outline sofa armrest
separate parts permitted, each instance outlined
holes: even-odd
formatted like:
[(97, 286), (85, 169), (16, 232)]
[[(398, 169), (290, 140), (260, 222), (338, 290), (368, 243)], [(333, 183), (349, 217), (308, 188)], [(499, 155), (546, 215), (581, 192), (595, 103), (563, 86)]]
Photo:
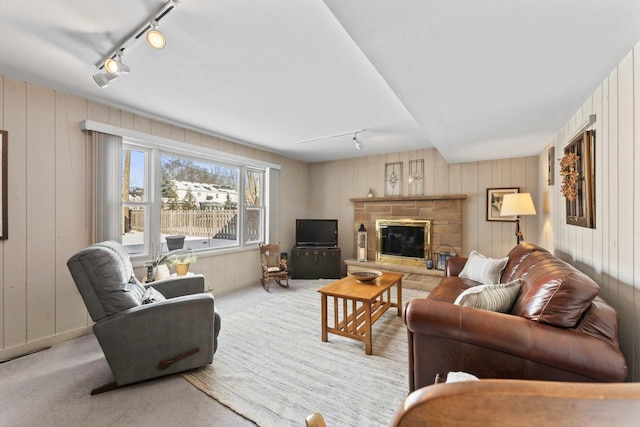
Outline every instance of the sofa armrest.
[[(214, 299), (211, 294), (202, 294), (177, 297), (163, 301), (137, 306), (106, 318), (96, 323), (93, 328), (118, 384), (122, 385), (179, 371), (208, 364), (213, 361), (216, 316), (214, 314)], [(177, 357), (196, 348), (200, 350), (197, 353), (178, 362), (167, 369), (160, 369), (159, 362)]]
[(458, 276), (463, 269), (466, 262), (468, 258), (466, 257), (460, 257), (452, 256), (447, 259), (445, 266), (445, 276), (447, 277)]
[(191, 275), (172, 277), (145, 284), (145, 287), (152, 287), (160, 292), (166, 298), (172, 298), (180, 296), (202, 293), (205, 293), (205, 279), (203, 274), (195, 274)]
[(626, 363), (619, 349), (604, 340), (569, 329), (542, 324), (517, 316), (455, 305), (447, 302), (423, 299), (414, 299), (405, 306), (404, 318), (409, 334), (409, 355), (410, 371), (421, 378), (410, 378), (416, 387), (432, 384), (436, 373), (444, 376), (450, 371), (466, 371), (482, 378), (486, 372), (495, 378), (514, 378), (533, 379), (540, 374), (539, 365), (552, 372), (566, 372), (578, 379), (608, 382), (625, 381), (627, 372)]

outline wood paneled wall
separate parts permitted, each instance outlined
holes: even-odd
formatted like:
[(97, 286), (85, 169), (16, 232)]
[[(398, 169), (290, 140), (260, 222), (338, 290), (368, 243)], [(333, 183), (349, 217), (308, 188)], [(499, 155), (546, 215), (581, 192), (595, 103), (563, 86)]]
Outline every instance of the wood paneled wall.
[[(87, 135), (80, 130), (80, 123), (87, 119), (282, 165), (280, 180), (281, 200), (293, 200), (279, 214), (280, 240), (287, 246), (293, 245), (295, 230), (291, 225), (296, 218), (305, 216), (307, 203), (307, 164), (253, 148), (178, 127), (14, 79), (0, 76), (0, 129), (8, 130), (9, 148), (8, 199), (9, 239), (0, 243), (0, 360), (42, 348), (87, 332), (91, 322), (66, 266), (67, 259), (74, 253), (92, 242), (92, 157)], [(259, 255), (256, 249), (209, 257), (201, 257), (191, 270), (206, 275), (208, 289), (214, 289), (217, 294), (259, 282)]]
[[(596, 121), (591, 129), (595, 130), (595, 147), (596, 229), (590, 229), (566, 225), (564, 201), (559, 191), (561, 180), (556, 167), (555, 186), (549, 186), (541, 182), (544, 199), (548, 201), (548, 211), (545, 215), (541, 238), (546, 247), (553, 249), (557, 255), (572, 263), (592, 277), (600, 286), (600, 295), (617, 309), (620, 319), (620, 343), (630, 369), (629, 378), (633, 381), (640, 381), (640, 173), (638, 169), (640, 165), (640, 42), (616, 67), (551, 141), (548, 147), (555, 146), (557, 159), (561, 157), (570, 136), (581, 127), (590, 114), (596, 114)], [(540, 155), (540, 163), (546, 174), (547, 156), (546, 151)]]
[[(311, 191), (309, 216), (320, 218), (337, 218), (339, 222), (339, 241), (344, 259), (355, 258), (355, 247), (356, 231), (354, 227), (353, 208), (350, 198), (366, 197), (369, 188), (373, 188), (376, 197), (384, 196), (384, 184), (385, 164), (389, 162), (404, 162), (403, 195), (408, 195), (407, 173), (409, 160), (425, 159), (425, 195), (446, 194), (467, 194), (467, 199), (463, 201), (463, 254), (467, 255), (470, 250), (475, 249), (488, 256), (503, 257), (515, 244), (515, 224), (511, 222), (486, 222), (486, 204), (487, 188), (520, 187), (520, 192), (531, 192), (538, 211), (542, 210), (542, 201), (538, 195), (539, 168), (537, 156), (458, 164), (448, 164), (435, 148), (421, 150), (310, 164), (309, 187)], [(538, 217), (523, 217), (522, 224), (527, 241), (539, 243)]]

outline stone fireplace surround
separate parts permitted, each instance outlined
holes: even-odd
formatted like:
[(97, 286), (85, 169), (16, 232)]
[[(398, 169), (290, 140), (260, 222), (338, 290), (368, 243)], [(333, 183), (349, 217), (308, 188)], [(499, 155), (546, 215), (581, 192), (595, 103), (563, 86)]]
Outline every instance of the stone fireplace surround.
[[(462, 254), (462, 203), (467, 197), (463, 194), (447, 194), (445, 195), (381, 197), (373, 198), (355, 198), (349, 199), (354, 205), (354, 220), (353, 237), (355, 241), (360, 224), (364, 224), (367, 231), (368, 248), (367, 253), (368, 262), (364, 263), (353, 260), (345, 260), (348, 272), (370, 268), (405, 273), (405, 283), (414, 287), (422, 288), (429, 290), (438, 283), (443, 274), (440, 270), (427, 270), (424, 261), (411, 259), (380, 263), (375, 261), (377, 240), (376, 239), (376, 219), (430, 219), (432, 223), (431, 230), (432, 250), (436, 250), (437, 246), (447, 244), (453, 246), (458, 254)], [(442, 246), (441, 250), (450, 251), (449, 246)]]

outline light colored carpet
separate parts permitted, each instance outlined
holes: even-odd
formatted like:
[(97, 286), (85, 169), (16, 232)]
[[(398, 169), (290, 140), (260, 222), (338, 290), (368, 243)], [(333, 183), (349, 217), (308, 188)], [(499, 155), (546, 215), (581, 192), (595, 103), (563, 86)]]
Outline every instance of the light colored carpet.
[[(263, 303), (226, 318), (219, 339), (219, 346), (212, 365), (184, 374), (185, 378), (208, 395), (261, 426), (301, 426), (308, 415), (320, 411), (329, 426), (377, 426), (388, 425), (398, 406), (408, 393), (406, 328), (395, 309), (390, 309), (373, 326), (373, 355), (365, 356), (364, 343), (330, 334), (328, 343), (321, 342), (320, 297), (317, 289), (333, 281), (326, 280), (305, 283)], [(413, 298), (423, 298), (428, 293), (411, 289), (403, 289), (403, 303)]]

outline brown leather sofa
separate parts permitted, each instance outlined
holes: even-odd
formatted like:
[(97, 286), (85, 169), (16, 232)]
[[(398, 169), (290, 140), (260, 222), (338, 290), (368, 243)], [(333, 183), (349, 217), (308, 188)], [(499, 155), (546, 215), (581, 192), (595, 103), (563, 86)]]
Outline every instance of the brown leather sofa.
[(433, 384), (437, 375), (444, 379), (451, 370), (470, 373), (480, 378), (546, 380), (574, 382), (621, 382), (627, 378), (627, 366), (618, 344), (618, 317), (616, 311), (597, 295), (599, 287), (593, 280), (567, 263), (555, 257), (545, 249), (529, 243), (523, 243), (511, 249), (500, 282), (507, 283), (518, 278), (524, 279), (522, 286), (510, 313), (495, 312), (453, 304), (459, 294), (479, 282), (459, 277), (467, 258), (453, 257), (448, 260), (444, 278), (426, 299), (414, 299), (405, 305), (404, 320), (408, 330), (409, 386), (411, 391)]

